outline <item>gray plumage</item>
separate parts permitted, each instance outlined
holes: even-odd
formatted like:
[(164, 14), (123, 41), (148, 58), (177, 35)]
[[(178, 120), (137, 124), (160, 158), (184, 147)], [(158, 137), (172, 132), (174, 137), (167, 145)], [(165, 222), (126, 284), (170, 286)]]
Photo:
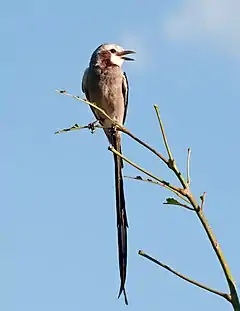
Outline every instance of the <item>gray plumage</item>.
[[(82, 81), (82, 89), (89, 101), (94, 103), (106, 112), (109, 116), (120, 124), (124, 124), (126, 117), (128, 101), (128, 83), (126, 74), (122, 71), (121, 67), (124, 60), (134, 60), (125, 55), (135, 52), (129, 50), (125, 50), (119, 46), (114, 44), (103, 44), (96, 49), (92, 55), (89, 66), (85, 71)], [(128, 225), (126, 212), (122, 173), (122, 162), (120, 158), (114, 154), (115, 172), (116, 204), (117, 218), (118, 240), (119, 266), (121, 283), (118, 298), (124, 291), (125, 303), (128, 304), (128, 302), (125, 288), (127, 259), (127, 229)], [(114, 130), (112, 122), (101, 113), (92, 107), (91, 108), (97, 120), (103, 125), (105, 133), (109, 141), (117, 151), (121, 152), (121, 137), (120, 132)]]

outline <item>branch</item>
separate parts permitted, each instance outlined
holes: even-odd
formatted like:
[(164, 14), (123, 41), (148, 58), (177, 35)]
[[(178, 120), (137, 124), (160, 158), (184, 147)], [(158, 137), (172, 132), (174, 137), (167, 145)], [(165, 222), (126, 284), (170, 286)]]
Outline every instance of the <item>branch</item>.
[(71, 97), (84, 103), (101, 112), (106, 118), (110, 120), (113, 125), (116, 126), (116, 129), (122, 131), (154, 154), (164, 162), (175, 174), (183, 188), (176, 187), (152, 174), (128, 159), (120, 153), (116, 151), (113, 147), (109, 147), (109, 150), (116, 154), (131, 165), (152, 178), (161, 184), (165, 185), (168, 189), (185, 197), (192, 206), (198, 217), (208, 237), (213, 249), (215, 252), (222, 268), (230, 290), (230, 295), (213, 290), (187, 278), (173, 270), (167, 266), (165, 266), (143, 252), (140, 254), (160, 265), (164, 266), (167, 269), (178, 276), (195, 285), (221, 296), (230, 301), (235, 311), (240, 311), (240, 304), (234, 280), (222, 251), (213, 232), (206, 219), (202, 209), (204, 201), (204, 197), (201, 198), (202, 203), (200, 207), (190, 190), (190, 175), (189, 171), (190, 153), (188, 150), (187, 178), (186, 182), (184, 178), (177, 166), (170, 149), (157, 105), (154, 106), (159, 122), (165, 146), (166, 147), (169, 159), (167, 160), (163, 155), (131, 133), (130, 131), (109, 117), (103, 110), (93, 103), (70, 94), (65, 91), (61, 91), (57, 90), (58, 93)]
[(87, 125), (82, 126), (77, 124), (76, 124), (69, 128), (66, 128), (56, 131), (55, 134), (59, 134), (65, 132), (74, 131), (76, 130), (87, 129), (91, 130), (92, 134), (95, 130), (95, 128), (104, 128), (100, 125), (95, 125), (96, 122), (99, 122), (97, 121), (90, 123)]
[(95, 104), (88, 101), (89, 100), (82, 99), (78, 96), (73, 95), (69, 93), (65, 90), (57, 90), (55, 91), (63, 95), (71, 97), (76, 100), (80, 101), (86, 104), (99, 111), (116, 126), (120, 128), (122, 128), (123, 127), (119, 124), (113, 119), (109, 116), (108, 115), (104, 110), (100, 108), (96, 105)]
[(231, 302), (231, 298), (229, 295), (229, 294), (218, 291), (202, 284), (189, 278), (173, 269), (167, 265), (161, 262), (146, 254), (144, 251), (140, 250), (139, 250), (138, 254), (146, 258), (160, 266), (165, 269), (169, 271), (180, 278), (192, 284), (205, 290), (220, 296), (224, 298), (228, 301)]

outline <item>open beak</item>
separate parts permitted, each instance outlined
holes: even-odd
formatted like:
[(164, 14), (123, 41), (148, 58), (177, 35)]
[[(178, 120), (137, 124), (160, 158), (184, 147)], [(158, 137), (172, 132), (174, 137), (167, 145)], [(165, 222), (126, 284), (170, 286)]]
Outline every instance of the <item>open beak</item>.
[(134, 59), (129, 57), (126, 57), (125, 55), (137, 53), (135, 51), (131, 50), (125, 50), (121, 52), (116, 53), (118, 54), (116, 55), (121, 56), (121, 58), (127, 61), (134, 61)]

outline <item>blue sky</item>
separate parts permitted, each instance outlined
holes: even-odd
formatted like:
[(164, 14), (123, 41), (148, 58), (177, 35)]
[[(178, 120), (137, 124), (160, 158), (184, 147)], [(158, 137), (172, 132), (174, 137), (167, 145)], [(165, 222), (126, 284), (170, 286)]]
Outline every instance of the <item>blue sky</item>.
[[(112, 154), (107, 150), (108, 144), (102, 132), (98, 131), (93, 135), (86, 131), (73, 132), (56, 136), (54, 131), (77, 123), (86, 124), (93, 120), (90, 110), (86, 105), (55, 93), (55, 88), (63, 88), (81, 97), (80, 81), (93, 50), (102, 42), (113, 42), (137, 51), (136, 62), (125, 65), (131, 87), (128, 116), (126, 126), (134, 133), (164, 153), (153, 105), (158, 103), (173, 152), (179, 167), (185, 172), (187, 148), (192, 148), (191, 176), (193, 193), (198, 197), (203, 191), (207, 192), (205, 213), (224, 251), (239, 288), (240, 284), (238, 234), (240, 212), (239, 205), (239, 140), (240, 24), (239, 20), (240, 6), (237, 0), (153, 1), (144, 2), (124, 0), (120, 2), (102, 1), (26, 1), (3, 2), (0, 13), (1, 53), (1, 160), (0, 275), (1, 309), (6, 311), (95, 310), (126, 310), (123, 299), (117, 300), (119, 281), (117, 258)], [(222, 299), (189, 285), (139, 256), (136, 252), (141, 249), (190, 277), (225, 292), (227, 287), (217, 260), (194, 213), (161, 204), (170, 195), (166, 190), (147, 184), (126, 180), (125, 185), (129, 223), (129, 258), (127, 288), (129, 299), (128, 310), (193, 309), (230, 310), (230, 306)], [(166, 180), (174, 181), (172, 174), (152, 155), (125, 136), (122, 148), (125, 155)], [(133, 176), (140, 174), (126, 164), (124, 174)]]

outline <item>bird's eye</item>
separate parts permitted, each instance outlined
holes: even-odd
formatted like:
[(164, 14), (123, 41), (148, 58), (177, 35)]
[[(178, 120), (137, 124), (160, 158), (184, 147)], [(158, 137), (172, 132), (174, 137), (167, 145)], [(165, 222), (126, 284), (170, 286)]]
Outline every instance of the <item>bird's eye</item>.
[(112, 53), (116, 53), (116, 50), (115, 49), (111, 49), (110, 52)]

